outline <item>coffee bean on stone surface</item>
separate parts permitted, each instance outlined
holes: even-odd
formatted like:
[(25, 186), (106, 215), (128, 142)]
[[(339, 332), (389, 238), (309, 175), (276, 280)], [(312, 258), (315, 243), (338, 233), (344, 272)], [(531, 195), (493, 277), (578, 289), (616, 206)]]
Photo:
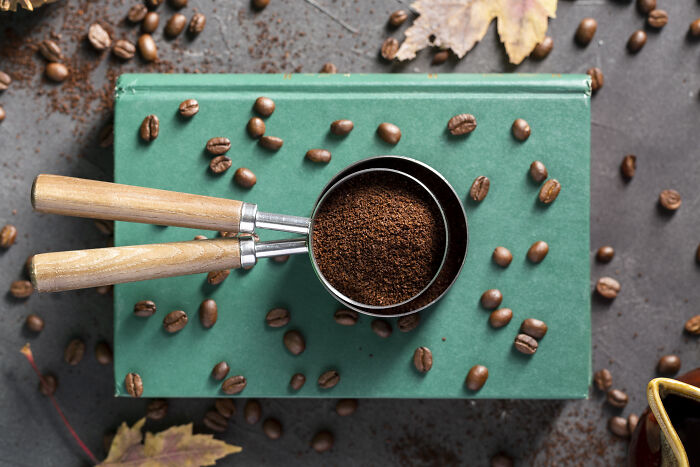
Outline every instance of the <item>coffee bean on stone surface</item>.
[(692, 37), (696, 38), (700, 37), (700, 18), (698, 18), (691, 23), (689, 29), (689, 33)]
[(6, 113), (3, 107), (1, 105), (0, 108), (0, 122), (2, 122), (6, 117)]
[(225, 137), (213, 137), (206, 142), (206, 148), (209, 153), (213, 155), (221, 155), (229, 151), (231, 147), (231, 143), (229, 138)]
[(148, 317), (153, 315), (156, 311), (156, 305), (153, 301), (149, 300), (144, 300), (137, 302), (134, 306), (134, 315), (141, 317)]
[(250, 169), (243, 167), (238, 168), (234, 174), (234, 181), (239, 185), (244, 188), (252, 188), (256, 184), (257, 180), (256, 176)]
[(421, 346), (417, 348), (414, 352), (413, 358), (413, 362), (415, 367), (418, 371), (423, 373), (427, 372), (432, 368), (433, 362), (433, 358), (432, 353), (429, 348)]
[(345, 309), (338, 309), (334, 314), (334, 318), (335, 322), (341, 325), (347, 326), (351, 326), (356, 324), (359, 318), (359, 316), (357, 312), (353, 310)]
[(542, 321), (537, 319), (529, 318), (525, 319), (521, 325), (520, 332), (528, 335), (538, 340), (544, 337), (547, 332), (548, 328), (546, 324)]
[(561, 185), (559, 181), (555, 179), (548, 179), (542, 186), (539, 192), (538, 196), (540, 201), (544, 204), (550, 204), (556, 200), (561, 190)]
[(113, 352), (109, 344), (105, 341), (101, 341), (96, 344), (95, 351), (95, 357), (99, 364), (104, 365), (111, 365), (113, 362)]
[(530, 262), (537, 264), (543, 261), (547, 255), (549, 251), (549, 247), (547, 243), (543, 241), (537, 241), (532, 244), (527, 253), (527, 257)]
[(180, 115), (184, 117), (191, 117), (197, 114), (199, 110), (199, 104), (197, 100), (193, 99), (185, 99), (179, 106), (178, 110)]
[(627, 44), (627, 48), (630, 53), (637, 53), (642, 49), (645, 44), (647, 39), (647, 35), (645, 31), (640, 29), (632, 33), (628, 40)]
[(431, 61), (431, 65), (436, 66), (440, 65), (444, 63), (448, 60), (449, 56), (449, 51), (447, 50), (440, 50), (434, 54), (432, 59)]
[(699, 336), (700, 334), (700, 315), (695, 315), (687, 320), (684, 326), (685, 331), (690, 335)]
[(140, 134), (141, 138), (145, 141), (150, 142), (154, 140), (158, 137), (159, 131), (159, 118), (155, 115), (152, 114), (145, 117), (140, 127)]
[(672, 189), (668, 189), (662, 191), (659, 196), (659, 204), (665, 209), (669, 211), (675, 211), (681, 206), (682, 202), (681, 195), (676, 191)]
[(304, 352), (305, 348), (305, 341), (303, 335), (299, 331), (295, 330), (290, 330), (285, 333), (283, 337), (283, 341), (286, 348), (294, 355), (299, 355)]
[(277, 419), (271, 418), (267, 419), (263, 422), (263, 431), (268, 438), (272, 440), (278, 440), (282, 435), (282, 425)]
[(626, 155), (623, 159), (621, 163), (620, 170), (622, 175), (626, 180), (630, 180), (634, 177), (636, 170), (636, 155)]
[(531, 133), (531, 129), (528, 123), (523, 118), (519, 118), (514, 121), (511, 128), (513, 136), (520, 141), (524, 141), (528, 139)]
[(668, 22), (668, 15), (665, 10), (657, 9), (653, 9), (649, 14), (647, 20), (648, 25), (654, 28), (661, 28), (665, 26)]
[(511, 320), (513, 316), (512, 310), (508, 308), (500, 308), (492, 312), (489, 317), (489, 322), (492, 327), (496, 328), (500, 328), (506, 326)]
[(531, 53), (531, 57), (537, 60), (542, 60), (548, 56), (551, 52), (553, 48), (553, 39), (549, 36), (545, 36), (545, 38), (539, 43), (537, 45)]
[(630, 413), (627, 419), (630, 435), (634, 432), (638, 424), (639, 418), (635, 413)]
[(588, 69), (586, 73), (591, 77), (591, 91), (594, 93), (598, 92), (604, 85), (604, 77), (603, 73), (601, 69), (597, 67), (593, 67)]
[(404, 10), (397, 10), (390, 14), (389, 21), (388, 21), (391, 26), (396, 28), (400, 26), (407, 20), (408, 16), (408, 12)]
[(612, 406), (618, 408), (623, 408), (627, 405), (628, 401), (628, 395), (622, 391), (618, 389), (610, 389), (607, 394), (607, 402)]
[(247, 125), (247, 129), (248, 133), (252, 138), (257, 139), (263, 136), (266, 130), (266, 126), (264, 122), (261, 118), (257, 117), (252, 117), (249, 121)]
[(497, 289), (490, 289), (485, 291), (482, 295), (480, 299), (481, 305), (486, 309), (493, 310), (497, 308), (501, 304), (503, 297), (501, 291)]
[(39, 384), (39, 391), (45, 396), (49, 396), (54, 394), (56, 390), (58, 385), (58, 381), (55, 375), (50, 373), (42, 374)]
[(606, 391), (610, 389), (612, 385), (613, 381), (611, 372), (608, 369), (604, 368), (594, 373), (593, 377), (595, 385), (599, 391)]
[(51, 62), (46, 65), (45, 70), (45, 74), (48, 79), (54, 82), (60, 83), (64, 81), (68, 78), (69, 74), (69, 70), (64, 64), (55, 62)]
[(546, 167), (542, 162), (538, 161), (533, 161), (530, 166), (529, 172), (532, 179), (535, 183), (540, 183), (546, 179), (548, 175), (548, 171)]
[(228, 363), (224, 361), (221, 361), (214, 366), (211, 373), (212, 376), (215, 380), (220, 381), (226, 377), (230, 370)]
[(312, 439), (311, 444), (312, 447), (316, 452), (321, 453), (326, 452), (332, 449), (334, 441), (334, 436), (328, 431), (324, 430), (316, 433)]
[(378, 136), (385, 142), (389, 144), (393, 145), (397, 144), (400, 140), (402, 135), (399, 127), (391, 123), (383, 122), (378, 126), (377, 131)]
[(0, 91), (4, 91), (7, 90), (12, 81), (11, 77), (6, 73), (1, 70), (0, 71)]
[(246, 402), (244, 409), (244, 418), (247, 423), (252, 425), (257, 423), (260, 420), (262, 411), (260, 403), (257, 400), (251, 399)]
[(288, 324), (290, 320), (290, 314), (288, 310), (284, 308), (272, 308), (267, 314), (265, 319), (268, 326), (274, 328), (282, 327)]
[(614, 248), (611, 246), (602, 246), (597, 250), (596, 257), (599, 262), (606, 263), (610, 262), (614, 257)]
[(253, 8), (257, 10), (261, 10), (267, 7), (269, 3), (270, 0), (252, 0), (252, 4)]
[(526, 355), (530, 355), (534, 354), (537, 350), (538, 344), (536, 340), (530, 336), (526, 334), (518, 334), (514, 341), (514, 347), (520, 352)]
[(230, 395), (237, 394), (241, 392), (246, 387), (247, 383), (246, 378), (240, 375), (236, 375), (228, 378), (223, 382), (222, 387), (223, 392)]
[(402, 316), (397, 319), (397, 326), (401, 332), (409, 332), (417, 328), (420, 322), (420, 314), (416, 312), (409, 315)]
[(132, 6), (128, 11), (127, 18), (130, 22), (135, 23), (141, 22), (145, 17), (148, 12), (147, 7), (141, 3), (137, 3)]
[(29, 314), (25, 320), (25, 325), (27, 329), (33, 332), (37, 333), (41, 332), (44, 328), (45, 324), (42, 318), (35, 314)]
[(164, 0), (145, 0), (145, 3), (147, 7), (151, 10), (155, 10), (156, 9), (162, 4)]
[(154, 32), (157, 28), (159, 24), (159, 14), (155, 12), (151, 11), (146, 14), (141, 24), (141, 28), (142, 32), (150, 34)]
[(82, 339), (78, 338), (74, 338), (69, 342), (64, 351), (64, 358), (65, 362), (73, 366), (77, 365), (84, 357), (85, 349), (85, 343)]
[(167, 414), (169, 405), (167, 399), (154, 399), (148, 403), (147, 407), (147, 411), (146, 415), (148, 419), (155, 420), (162, 420)]
[(226, 269), (226, 270), (213, 271), (208, 273), (207, 278), (207, 282), (212, 285), (218, 285), (222, 283), (230, 274), (230, 270)]
[(350, 120), (345, 119), (341, 119), (335, 121), (331, 123), (330, 128), (330, 132), (335, 135), (344, 136), (348, 134), (352, 131), (354, 127), (354, 123)]
[(143, 382), (141, 377), (139, 374), (131, 372), (127, 374), (124, 381), (124, 385), (128, 394), (132, 397), (140, 398), (143, 393)]
[(232, 165), (231, 159), (224, 155), (220, 155), (213, 158), (210, 162), (209, 166), (211, 171), (215, 174), (221, 174), (227, 171)]
[(596, 290), (598, 294), (604, 298), (609, 299), (614, 299), (618, 294), (621, 288), (620, 283), (616, 280), (610, 277), (601, 277), (596, 284)]
[(611, 433), (619, 437), (623, 438), (627, 438), (630, 434), (628, 424), (628, 420), (622, 417), (618, 416), (614, 416), (609, 419), (608, 423), (608, 427)]
[(181, 330), (187, 325), (188, 321), (188, 317), (186, 313), (182, 310), (174, 310), (166, 315), (163, 320), (163, 326), (166, 331), (170, 333), (174, 333)]
[(358, 399), (341, 399), (337, 401), (335, 411), (340, 416), (348, 416), (353, 414), (356, 410), (358, 406)]
[(597, 28), (597, 21), (592, 18), (584, 18), (580, 23), (576, 31), (575, 38), (578, 44), (584, 46), (588, 45), (592, 40), (596, 32)]
[(668, 376), (676, 374), (680, 370), (681, 364), (680, 358), (676, 355), (666, 355), (661, 357), (657, 365), (657, 372), (662, 375), (666, 375)]
[(487, 367), (480, 365), (475, 365), (470, 369), (466, 378), (465, 383), (467, 387), (470, 391), (478, 391), (483, 387), (487, 380), (489, 373)]
[(221, 415), (227, 419), (230, 419), (236, 412), (236, 405), (234, 400), (230, 398), (220, 398), (215, 401), (215, 410)]
[(304, 385), (306, 381), (305, 375), (304, 375), (300, 373), (296, 373), (291, 377), (290, 382), (289, 384), (292, 389), (296, 391), (300, 390)]
[(511, 456), (503, 452), (500, 452), (491, 457), (490, 463), (490, 467), (514, 467), (514, 462)]
[(205, 27), (206, 23), (206, 18), (204, 14), (199, 13), (195, 13), (192, 17), (189, 24), (188, 31), (190, 35), (197, 35), (203, 31)]
[(33, 286), (31, 282), (26, 280), (18, 280), (11, 283), (10, 288), (10, 293), (12, 297), (20, 299), (28, 298), (33, 292)]
[(187, 19), (184, 14), (179, 13), (175, 13), (167, 22), (164, 31), (167, 36), (171, 38), (177, 37), (185, 28), (187, 23)]
[(340, 380), (340, 374), (335, 370), (329, 370), (319, 375), (318, 382), (319, 386), (323, 389), (328, 389), (332, 388), (338, 384)]
[(312, 162), (319, 163), (327, 163), (331, 161), (331, 152), (325, 149), (311, 149), (306, 153), (305, 157)]
[(400, 45), (397, 39), (392, 37), (388, 37), (383, 43), (381, 47), (381, 51), (380, 51), (382, 58), (388, 61), (392, 61), (396, 56), (398, 52)]
[(157, 58), (157, 47), (155, 42), (150, 34), (142, 34), (138, 39), (137, 43), (140, 54), (144, 61), (149, 62), (155, 61)]
[(135, 45), (131, 42), (127, 40), (122, 39), (116, 41), (113, 50), (114, 55), (124, 60), (128, 60), (134, 57), (136, 49)]
[(493, 261), (498, 265), (505, 268), (509, 266), (512, 261), (512, 254), (506, 247), (499, 246), (494, 249), (492, 256)]
[(277, 137), (273, 136), (262, 136), (259, 140), (259, 145), (266, 149), (273, 151), (277, 151), (282, 147), (284, 142), (282, 138)]
[(13, 245), (16, 239), (17, 235), (17, 230), (15, 226), (10, 224), (6, 224), (0, 231), (0, 248), (6, 249)]
[(336, 74), (338, 70), (337, 69), (336, 65), (330, 62), (326, 62), (322, 67), (319, 72), (319, 73), (324, 74)]
[(454, 116), (448, 121), (447, 126), (448, 129), (451, 134), (456, 136), (459, 135), (465, 135), (470, 133), (476, 129), (477, 125), (476, 118), (472, 115), (467, 113), (463, 113)]
[(254, 111), (260, 115), (264, 117), (269, 117), (274, 111), (276, 106), (274, 101), (270, 98), (263, 96), (259, 96), (256, 100), (253, 107)]
[(383, 319), (377, 318), (372, 321), (371, 326), (372, 329), (375, 334), (382, 338), (387, 338), (391, 335), (392, 331), (391, 324), (387, 321)]
[(52, 62), (60, 62), (63, 58), (62, 52), (59, 46), (55, 41), (48, 39), (41, 41), (38, 49), (40, 53), (47, 61)]
[(88, 30), (88, 39), (91, 44), (95, 49), (100, 51), (110, 47), (111, 45), (111, 39), (109, 33), (98, 23), (93, 23)]
[(637, 8), (640, 13), (648, 15), (652, 10), (656, 9), (657, 1), (655, 0), (637, 0)]
[(225, 417), (215, 410), (209, 410), (205, 415), (203, 422), (206, 427), (215, 432), (222, 433), (226, 431), (228, 427), (229, 420)]

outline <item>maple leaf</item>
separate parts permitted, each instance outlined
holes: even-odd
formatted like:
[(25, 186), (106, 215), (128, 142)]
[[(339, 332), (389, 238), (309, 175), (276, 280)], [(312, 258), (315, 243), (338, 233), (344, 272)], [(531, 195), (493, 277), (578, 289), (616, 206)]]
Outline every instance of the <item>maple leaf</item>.
[(146, 419), (142, 418), (130, 428), (124, 422), (119, 428), (111, 445), (107, 458), (96, 467), (189, 467), (214, 465), (217, 460), (230, 454), (240, 452), (241, 447), (230, 445), (222, 441), (214, 439), (212, 435), (200, 434), (192, 435), (192, 424), (171, 427), (166, 430), (156, 434), (148, 432), (142, 445), (143, 435), (141, 431)]
[(548, 18), (555, 18), (557, 0), (417, 0), (410, 7), (420, 15), (405, 33), (406, 38), (396, 55), (400, 61), (414, 58), (417, 51), (429, 46), (434, 46), (452, 49), (460, 59), (484, 37), (491, 22), (497, 17), (497, 28), (501, 40), (504, 44), (511, 63), (518, 64), (531, 53), (535, 46), (544, 39), (548, 25)]

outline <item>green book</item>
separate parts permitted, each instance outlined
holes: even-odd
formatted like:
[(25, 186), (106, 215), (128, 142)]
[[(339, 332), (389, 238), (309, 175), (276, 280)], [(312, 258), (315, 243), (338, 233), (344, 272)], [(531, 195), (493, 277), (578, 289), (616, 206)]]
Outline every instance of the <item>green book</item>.
[[(209, 375), (215, 364), (223, 360), (231, 367), (230, 375), (245, 375), (248, 385), (237, 397), (472, 398), (586, 398), (591, 373), (591, 344), (589, 254), (590, 81), (586, 75), (371, 74), (367, 75), (164, 75), (122, 74), (116, 88), (115, 131), (115, 182), (241, 200), (257, 204), (264, 211), (308, 217), (319, 192), (333, 175), (353, 162), (372, 156), (394, 153), (423, 161), (442, 173), (463, 200), (469, 227), (469, 247), (465, 264), (454, 286), (437, 304), (422, 312), (419, 328), (407, 333), (400, 332), (392, 318), (393, 334), (384, 340), (371, 331), (372, 316), (361, 316), (356, 326), (339, 326), (332, 317), (340, 306), (317, 280), (307, 255), (295, 255), (283, 264), (261, 259), (253, 269), (233, 271), (220, 286), (208, 285), (205, 273), (115, 286), (115, 394), (128, 397), (122, 381), (129, 371), (142, 375), (145, 397), (224, 397), (219, 383)], [(117, 222), (115, 245), (131, 245), (189, 240), (200, 233), (212, 238), (217, 232)], [(255, 99), (263, 94), (276, 102), (276, 111), (266, 120), (266, 134), (283, 138), (284, 146), (275, 153), (260, 147), (245, 131)], [(521, 355), (512, 344), (525, 318), (539, 318), (550, 327), (533, 356)], [(513, 309), (513, 320), (502, 329), (492, 329), (478, 298), (490, 287), (503, 291), (503, 306)], [(537, 202), (539, 186), (529, 178), (530, 163), (541, 160), (563, 189), (551, 206)], [(211, 174), (205, 143), (216, 135), (230, 138), (233, 167), (221, 175)], [(469, 136), (453, 137), (446, 131), (447, 120), (459, 113), (473, 113), (479, 126)], [(489, 379), (479, 392), (468, 391), (463, 383), (468, 371), (475, 363), (489, 367)], [(198, 305), (208, 297), (218, 302), (218, 323), (206, 330), (198, 321)], [(162, 327), (163, 316), (177, 308), (186, 311), (190, 322), (179, 333), (169, 334)], [(139, 138), (139, 125), (148, 113), (160, 117), (160, 135), (148, 144)], [(477, 204), (468, 199), (469, 187), (479, 174), (491, 178), (491, 190), (484, 201)], [(306, 339), (306, 349), (299, 357), (289, 353), (282, 342), (285, 331), (298, 329)], [(435, 362), (428, 374), (417, 373), (411, 359), (418, 346), (431, 348)], [(285, 328), (267, 328), (264, 315), (275, 306), (290, 309), (291, 321)], [(396, 146), (387, 145), (375, 135), (380, 122), (398, 124), (403, 136)], [(527, 249), (537, 240), (545, 240), (551, 248), (543, 262), (534, 266), (526, 258)], [(246, 191), (232, 182), (237, 167), (247, 167), (257, 175), (257, 185)], [(329, 134), (330, 122), (341, 118), (353, 120), (356, 128), (343, 139)], [(533, 132), (524, 143), (513, 138), (510, 127), (516, 118), (525, 118)], [(312, 164), (303, 157), (310, 148), (326, 148), (333, 154), (329, 164)], [(132, 315), (135, 302), (147, 299), (156, 302), (157, 314), (146, 319)], [(506, 246), (515, 256), (509, 267), (501, 268), (490, 259), (496, 246)], [(316, 378), (330, 368), (341, 373), (340, 383), (332, 389), (320, 389)], [(188, 120), (178, 115), (178, 104), (189, 97), (199, 101), (200, 112)], [(288, 380), (299, 371), (308, 380), (300, 391), (291, 391)], [(288, 238), (290, 234), (259, 230), (261, 240)]]

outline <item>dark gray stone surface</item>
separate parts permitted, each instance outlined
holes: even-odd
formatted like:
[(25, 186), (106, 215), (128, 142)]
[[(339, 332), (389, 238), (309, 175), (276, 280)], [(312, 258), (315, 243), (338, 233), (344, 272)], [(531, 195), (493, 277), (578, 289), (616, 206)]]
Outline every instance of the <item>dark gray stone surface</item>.
[[(254, 15), (245, 0), (218, 2), (191, 0), (185, 14), (189, 17), (195, 7), (207, 15), (207, 28), (197, 39), (164, 40), (161, 27), (173, 11), (166, 5), (161, 7), (161, 26), (155, 36), (163, 64), (147, 66), (137, 59), (122, 64), (112, 57), (95, 55), (82, 38), (91, 22), (101, 17), (118, 32), (113, 36), (137, 39), (137, 29), (123, 23), (130, 2), (62, 0), (33, 14), (0, 15), (0, 68), (16, 77), (9, 90), (0, 94), (8, 118), (0, 124), (0, 224), (13, 223), (20, 229), (17, 244), (0, 254), (0, 288), (21, 277), (26, 256), (38, 252), (103, 246), (108, 242), (91, 221), (32, 213), (28, 195), (32, 178), (42, 172), (110, 180), (112, 151), (97, 146), (97, 133), (110, 114), (100, 103), (109, 99), (110, 78), (123, 71), (316, 72), (326, 60), (334, 62), (341, 72), (583, 72), (593, 65), (603, 68), (606, 86), (593, 98), (591, 284), (602, 274), (617, 277), (623, 290), (613, 303), (592, 302), (594, 368), (610, 367), (616, 386), (629, 392), (631, 401), (622, 413), (641, 412), (645, 405), (645, 387), (661, 354), (676, 353), (683, 359), (683, 371), (699, 366), (699, 344), (681, 332), (685, 320), (698, 312), (700, 269), (693, 259), (700, 238), (698, 132), (699, 125), (700, 45), (685, 38), (689, 22), (700, 15), (700, 3), (659, 0), (659, 5), (669, 11), (670, 22), (662, 31), (650, 31), (646, 47), (634, 57), (624, 50), (628, 35), (645, 24), (632, 2), (596, 0), (561, 1), (549, 31), (556, 41), (553, 53), (543, 62), (527, 61), (519, 67), (509, 65), (492, 24), (484, 40), (462, 60), (431, 68), (429, 52), (404, 65), (388, 65), (377, 60), (378, 47), (388, 34), (400, 35), (385, 28), (388, 13), (409, 3), (394, 1), (273, 0), (265, 12)], [(241, 454), (228, 458), (223, 465), (444, 465), (449, 464), (486, 465), (490, 456), (501, 449), (513, 454), (519, 465), (618, 465), (625, 456), (626, 442), (615, 440), (604, 428), (608, 417), (617, 412), (604, 406), (602, 396), (592, 391), (589, 401), (504, 401), (388, 400), (361, 401), (357, 414), (343, 419), (334, 413), (334, 400), (263, 400), (264, 414), (281, 419), (286, 434), (278, 441), (267, 440), (259, 425), (245, 425), (240, 410), (223, 439), (245, 447)], [(56, 395), (68, 418), (89, 447), (102, 459), (102, 434), (126, 420), (131, 424), (144, 414), (147, 400), (113, 399), (111, 370), (96, 363), (93, 348), (100, 339), (112, 340), (112, 309), (110, 297), (87, 291), (35, 296), (22, 302), (3, 295), (0, 309), (0, 465), (85, 465), (87, 461), (46, 399), (36, 389), (38, 380), (18, 350), (29, 340), (42, 370), (57, 373), (60, 386)], [(62, 35), (60, 42), (78, 79), (59, 87), (42, 79), (43, 59), (31, 53), (29, 41), (39, 41), (52, 32)], [(172, 400), (166, 420), (146, 424), (150, 431), (193, 420), (198, 429), (211, 400)], [(581, 17), (592, 16), (600, 22), (594, 42), (584, 49), (573, 44), (573, 33)], [(89, 353), (77, 367), (63, 363), (63, 347), (75, 335), (86, 339)], [(683, 196), (683, 205), (675, 215), (665, 215), (656, 208), (659, 191), (675, 187)], [(307, 445), (320, 427), (333, 430), (337, 441), (331, 453), (317, 455)], [(638, 172), (632, 183), (623, 183), (617, 167), (626, 153), (638, 155)], [(46, 319), (46, 329), (37, 337), (23, 329), (24, 317), (32, 311)], [(617, 257), (607, 266), (594, 263), (594, 250), (602, 244), (614, 245)], [(61, 99), (75, 100), (60, 110)]]

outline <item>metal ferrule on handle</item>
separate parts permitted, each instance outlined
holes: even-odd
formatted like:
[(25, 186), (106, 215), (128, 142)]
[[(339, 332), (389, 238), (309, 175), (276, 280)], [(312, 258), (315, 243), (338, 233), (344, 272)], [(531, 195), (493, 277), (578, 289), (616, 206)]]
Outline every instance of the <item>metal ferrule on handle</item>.
[(241, 211), (239, 230), (240, 233), (252, 233), (258, 228), (307, 235), (310, 229), (310, 218), (295, 216), (281, 214), (270, 213), (259, 211), (256, 204), (247, 203), (243, 203)]

